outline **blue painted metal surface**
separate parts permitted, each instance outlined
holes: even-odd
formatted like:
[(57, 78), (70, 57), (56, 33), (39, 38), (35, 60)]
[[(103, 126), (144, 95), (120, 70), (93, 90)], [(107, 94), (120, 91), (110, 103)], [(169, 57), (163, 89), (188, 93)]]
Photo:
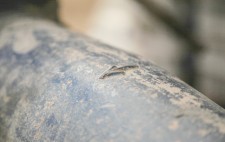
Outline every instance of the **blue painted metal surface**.
[[(43, 141), (75, 141), (80, 142), (85, 141), (113, 141), (122, 142), (127, 141), (184, 142), (198, 142), (200, 141), (209, 142), (213, 141), (220, 142), (225, 142), (225, 110), (213, 102), (197, 91), (175, 77), (153, 64), (140, 58), (83, 36), (71, 32), (50, 22), (26, 17), (21, 17), (9, 22), (5, 19), (0, 32), (0, 141), (14, 141), (18, 142)], [(99, 79), (112, 66), (120, 67), (130, 65), (138, 66), (138, 68), (123, 71), (125, 74), (118, 74)]]

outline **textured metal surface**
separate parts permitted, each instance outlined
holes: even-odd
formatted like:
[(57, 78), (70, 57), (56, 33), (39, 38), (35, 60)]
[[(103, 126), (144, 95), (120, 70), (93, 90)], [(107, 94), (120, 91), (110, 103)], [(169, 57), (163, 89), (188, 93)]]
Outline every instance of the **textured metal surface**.
[[(149, 62), (86, 37), (72, 33), (47, 21), (38, 20), (27, 18), (21, 18), (7, 24), (2, 24), (0, 35), (0, 141), (14, 141), (18, 142), (43, 141), (75, 141), (79, 142), (94, 141), (112, 141), (123, 142), (127, 141), (188, 142), (197, 142), (201, 141), (208, 142), (225, 142), (225, 110), (210, 100), (205, 97), (200, 93), (155, 65)], [(112, 66), (117, 66), (116, 70), (121, 69), (125, 69), (124, 74), (116, 74), (101, 78), (104, 73), (113, 70)], [(134, 66), (137, 68), (129, 69), (123, 68), (123, 66)]]

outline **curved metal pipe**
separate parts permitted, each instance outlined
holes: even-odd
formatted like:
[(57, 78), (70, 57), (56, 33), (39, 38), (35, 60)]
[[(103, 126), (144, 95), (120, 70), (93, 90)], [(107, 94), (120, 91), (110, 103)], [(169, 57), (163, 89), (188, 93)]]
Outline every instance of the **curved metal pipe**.
[(159, 142), (186, 141), (223, 142), (225, 139), (225, 110), (194, 89), (157, 66), (140, 58), (84, 36), (70, 32), (64, 28), (43, 20), (26, 17), (21, 17), (9, 22), (6, 21), (0, 33), (0, 141), (99, 141), (115, 141), (119, 142), (130, 141), (155, 141)]

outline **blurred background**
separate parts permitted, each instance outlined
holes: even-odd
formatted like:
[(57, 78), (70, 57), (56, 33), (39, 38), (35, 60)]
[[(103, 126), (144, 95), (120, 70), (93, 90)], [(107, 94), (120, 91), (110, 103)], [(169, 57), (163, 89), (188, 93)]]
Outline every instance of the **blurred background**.
[(225, 108), (225, 0), (150, 0), (59, 0), (59, 15), (62, 22), (72, 30), (80, 32), (121, 49), (141, 56), (154, 62), (180, 78)]
[(8, 9), (22, 10), (32, 15), (40, 15), (60, 22), (75, 32), (79, 32), (126, 51), (143, 57), (151, 61), (164, 68), (174, 75), (179, 77), (186, 82), (201, 92), (220, 105), (225, 107), (225, 0), (56, 0), (0, 0), (0, 14)]

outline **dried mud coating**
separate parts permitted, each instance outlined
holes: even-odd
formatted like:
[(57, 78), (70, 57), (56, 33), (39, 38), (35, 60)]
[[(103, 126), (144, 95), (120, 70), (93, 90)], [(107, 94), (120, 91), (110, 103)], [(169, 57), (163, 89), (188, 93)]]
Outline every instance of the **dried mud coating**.
[[(149, 62), (127, 53), (121, 51), (102, 43), (69, 31), (52, 23), (41, 20), (37, 20), (27, 17), (14, 18), (13, 22), (11, 19), (0, 20), (0, 123), (0, 141), (25, 142), (53, 141), (64, 142), (84, 142), (89, 141), (96, 142), (103, 141), (120, 142), (131, 141), (178, 142), (197, 142), (201, 141), (208, 142), (225, 142), (225, 111), (216, 104), (194, 89), (157, 66)], [(106, 79), (98, 79), (106, 69), (113, 66), (122, 70), (126, 70), (124, 75), (117, 75), (111, 76)], [(139, 67), (131, 70), (122, 67), (130, 65), (134, 65)]]

